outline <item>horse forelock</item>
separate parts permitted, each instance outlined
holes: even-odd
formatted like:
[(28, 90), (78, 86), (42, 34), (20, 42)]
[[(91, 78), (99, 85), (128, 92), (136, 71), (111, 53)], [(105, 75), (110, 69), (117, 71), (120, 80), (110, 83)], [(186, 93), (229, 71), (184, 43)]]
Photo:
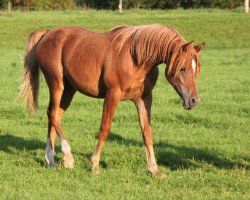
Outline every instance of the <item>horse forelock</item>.
[[(158, 62), (158, 64), (162, 62), (166, 62), (170, 58), (170, 54), (174, 55), (173, 54), (173, 49), (178, 49), (178, 47), (186, 41), (181, 37), (179, 33), (172, 28), (157, 24), (152, 25), (134, 26), (122, 26), (114, 28), (110, 31), (111, 39), (112, 43), (116, 43), (118, 55), (123, 48), (129, 48), (132, 56), (135, 62), (139, 66), (145, 64), (149, 66)], [(125, 45), (126, 42), (129, 42), (129, 45)]]
[(191, 60), (192, 71), (194, 69), (192, 65), (193, 65), (193, 62), (195, 62), (195, 68), (194, 73), (195, 77), (199, 76), (200, 72), (200, 61), (198, 57), (197, 53), (181, 53), (175, 52), (175, 54), (171, 56), (171, 62), (168, 66), (168, 72), (169, 76), (171, 74), (175, 76), (179, 74), (177, 73), (181, 70), (179, 69), (184, 66), (184, 62), (189, 59)]

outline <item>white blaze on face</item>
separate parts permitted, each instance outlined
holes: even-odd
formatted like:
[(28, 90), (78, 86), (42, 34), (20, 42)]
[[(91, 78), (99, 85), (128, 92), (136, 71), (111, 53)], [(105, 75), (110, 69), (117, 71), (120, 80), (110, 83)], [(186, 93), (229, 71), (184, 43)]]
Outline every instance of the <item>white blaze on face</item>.
[(192, 67), (195, 74), (196, 71), (196, 63), (194, 59), (192, 59)]

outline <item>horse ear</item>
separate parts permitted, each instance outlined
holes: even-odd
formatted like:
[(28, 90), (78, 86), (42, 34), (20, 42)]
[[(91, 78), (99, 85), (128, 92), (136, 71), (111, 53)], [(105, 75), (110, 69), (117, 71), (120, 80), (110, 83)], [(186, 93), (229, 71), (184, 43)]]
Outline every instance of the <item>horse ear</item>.
[(194, 46), (194, 48), (198, 54), (205, 46), (205, 43), (204, 43)]
[(195, 41), (190, 41), (192, 42), (189, 42), (183, 45), (182, 47), (183, 51), (187, 51), (192, 47), (192, 43)]

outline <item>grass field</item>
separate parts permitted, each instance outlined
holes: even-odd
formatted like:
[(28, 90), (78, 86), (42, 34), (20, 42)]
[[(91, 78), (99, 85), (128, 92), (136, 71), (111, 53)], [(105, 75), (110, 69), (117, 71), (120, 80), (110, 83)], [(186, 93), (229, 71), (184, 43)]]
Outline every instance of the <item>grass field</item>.
[[(127, 11), (120, 15), (115, 12), (107, 11), (89, 11), (32, 12), (28, 13), (14, 12), (9, 15), (0, 12), (0, 178), (0, 199), (241, 199), (250, 199), (250, 79), (250, 16), (237, 11), (209, 10), (137, 11)], [(63, 156), (58, 141), (56, 158), (58, 169), (49, 169), (46, 165), (44, 159), (44, 150), (46, 145), (47, 125), (46, 111), (48, 100), (48, 90), (42, 76), (39, 100), (40, 108), (36, 115), (32, 116), (27, 111), (24, 104), (17, 101), (18, 90), (22, 81), (21, 76), (23, 65), (23, 52), (28, 34), (32, 31), (41, 28), (51, 28), (67, 25), (77, 25), (97, 31), (106, 31), (115, 26), (123, 24), (136, 25), (158, 23), (169, 25), (175, 28), (188, 40), (194, 40), (198, 43), (206, 42), (207, 46), (200, 55), (202, 66), (202, 72), (198, 82), (198, 86), (201, 98), (201, 103), (197, 108), (191, 111), (186, 111), (182, 108), (180, 99), (164, 77), (164, 66), (161, 66), (161, 73), (153, 94), (154, 98), (152, 110), (152, 127), (154, 138), (156, 156), (161, 171), (166, 174), (166, 178), (160, 179), (154, 177), (148, 173), (146, 167), (145, 154), (135, 107), (131, 102), (121, 102), (116, 112), (110, 136), (105, 145), (101, 160), (102, 173), (98, 176), (90, 173), (91, 167), (89, 159), (95, 149), (102, 110), (102, 100), (93, 99), (77, 93), (62, 122), (62, 126), (72, 149), (76, 164), (74, 169), (64, 169), (62, 165)]]

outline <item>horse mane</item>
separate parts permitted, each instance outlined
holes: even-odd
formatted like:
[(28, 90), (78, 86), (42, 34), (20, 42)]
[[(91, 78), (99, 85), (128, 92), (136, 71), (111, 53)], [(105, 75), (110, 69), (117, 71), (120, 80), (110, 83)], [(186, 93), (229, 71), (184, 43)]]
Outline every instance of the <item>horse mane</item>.
[[(108, 32), (111, 38), (112, 43), (116, 42), (116, 46), (119, 54), (123, 48), (125, 48), (128, 46), (132, 57), (134, 61), (137, 66), (148, 65), (148, 66), (152, 65), (156, 63), (159, 64), (167, 61), (169, 70), (172, 68), (170, 62), (170, 58), (174, 56), (177, 52), (177, 51), (185, 42), (184, 38), (174, 29), (169, 27), (157, 24), (152, 25), (134, 26), (120, 26), (113, 29)], [(129, 45), (124, 45), (128, 43)]]

